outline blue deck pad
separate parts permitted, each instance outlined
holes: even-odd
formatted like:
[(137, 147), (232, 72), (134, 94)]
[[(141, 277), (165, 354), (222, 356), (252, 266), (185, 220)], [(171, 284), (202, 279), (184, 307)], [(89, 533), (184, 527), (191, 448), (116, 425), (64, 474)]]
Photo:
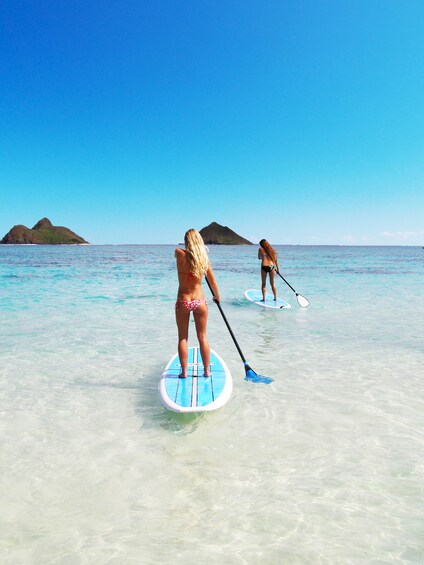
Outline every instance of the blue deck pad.
[[(193, 374), (197, 374), (195, 365), (193, 367), (194, 359), (194, 348), (189, 348), (188, 353), (188, 365), (187, 376), (185, 379), (181, 378), (178, 378), (179, 385), (175, 397), (175, 402), (181, 406), (188, 407), (192, 405)], [(178, 371), (177, 376), (181, 371), (181, 365), (177, 356), (176, 364)]]
[[(181, 372), (181, 367), (179, 357), (175, 356), (172, 363), (168, 369), (165, 383), (166, 385), (166, 391), (169, 397), (175, 402), (180, 403), (179, 399), (182, 395), (185, 399), (187, 396), (187, 385), (181, 386), (181, 383), (185, 383), (186, 381), (190, 381), (190, 399), (191, 397), (192, 378), (188, 376), (185, 380), (178, 377)], [(188, 352), (188, 364), (193, 363), (193, 351), (191, 347)], [(188, 375), (192, 374), (192, 367), (188, 366)], [(184, 404), (184, 406), (190, 406), (190, 402), (189, 404)]]
[[(166, 391), (168, 395), (174, 402), (178, 402), (177, 399), (180, 388), (180, 382), (188, 379), (180, 379), (178, 375), (181, 373), (181, 368), (180, 361), (178, 355), (173, 359), (172, 363), (168, 369), (165, 383), (166, 387)], [(191, 356), (191, 363), (193, 363), (193, 352), (189, 349), (188, 356), (188, 361), (190, 364), (190, 354)]]
[[(205, 406), (209, 404), (214, 401), (213, 386), (213, 379), (206, 377), (202, 376), (198, 378), (197, 404), (197, 406)], [(203, 370), (202, 373), (203, 376)]]
[(212, 374), (211, 378), (205, 378), (199, 379), (198, 384), (199, 389), (198, 392), (198, 406), (204, 406), (215, 400), (223, 391), (226, 379), (225, 371), (216, 355), (211, 350), (211, 370)]

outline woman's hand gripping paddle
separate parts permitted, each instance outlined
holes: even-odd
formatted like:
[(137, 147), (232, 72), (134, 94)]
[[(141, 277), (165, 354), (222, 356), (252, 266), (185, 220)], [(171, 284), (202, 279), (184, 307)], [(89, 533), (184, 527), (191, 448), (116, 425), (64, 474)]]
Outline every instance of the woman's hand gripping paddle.
[(295, 291), (295, 290), (281, 274), (278, 270), (276, 272), (291, 289), (292, 289), (296, 296), (298, 302), (301, 307), (305, 307), (305, 308), (309, 306), (309, 300), (304, 297)]
[(210, 284), (206, 276), (205, 278), (207, 283), (212, 294), (214, 300), (220, 312), (232, 338), (240, 356), (243, 362), (245, 371), (245, 380), (251, 381), (255, 383), (259, 383), (270, 384), (273, 380), (272, 378), (264, 376), (258, 374), (250, 367), (245, 358), (239, 346), (230, 326), (221, 306), (219, 301), (216, 298), (213, 292)]

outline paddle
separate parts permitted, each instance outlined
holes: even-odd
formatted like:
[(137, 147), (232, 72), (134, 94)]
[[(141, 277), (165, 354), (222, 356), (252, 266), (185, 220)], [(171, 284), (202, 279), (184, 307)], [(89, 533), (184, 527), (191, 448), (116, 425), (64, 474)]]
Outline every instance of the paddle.
[(288, 282), (280, 273), (277, 269), (276, 271), (277, 273), (283, 280), (295, 293), (298, 302), (301, 307), (308, 307), (309, 305), (309, 300), (304, 297), (295, 291), (295, 290)]
[(245, 380), (251, 381), (255, 383), (259, 383), (270, 384), (273, 380), (272, 378), (264, 376), (258, 374), (250, 367), (245, 358), (236, 339), (227, 319), (224, 313), (219, 301), (217, 301), (210, 284), (206, 276), (205, 275), (205, 279), (208, 285), (213, 297), (216, 304), (220, 312), (232, 338), (240, 356), (244, 364), (245, 374)]

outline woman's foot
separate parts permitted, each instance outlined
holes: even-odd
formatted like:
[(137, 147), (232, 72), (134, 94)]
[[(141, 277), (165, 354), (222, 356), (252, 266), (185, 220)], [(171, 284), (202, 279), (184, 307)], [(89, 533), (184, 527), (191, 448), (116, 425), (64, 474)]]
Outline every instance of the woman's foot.
[(211, 373), (210, 372), (208, 373), (205, 372), (203, 376), (206, 378), (210, 378), (211, 377)]
[(179, 378), (183, 378), (183, 379), (187, 378), (187, 375), (182, 373), (181, 372), (178, 376)]

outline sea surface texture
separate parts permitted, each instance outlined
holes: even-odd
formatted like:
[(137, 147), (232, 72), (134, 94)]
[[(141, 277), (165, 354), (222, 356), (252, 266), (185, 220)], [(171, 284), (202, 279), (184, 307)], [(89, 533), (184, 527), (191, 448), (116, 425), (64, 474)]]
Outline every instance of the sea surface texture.
[[(256, 372), (275, 379), (269, 386), (245, 381), (243, 364), (214, 302), (209, 302), (209, 343), (228, 364), (234, 379), (234, 394), (223, 409), (203, 415), (178, 415), (163, 408), (157, 391), (160, 375), (177, 347), (174, 307), (177, 285), (173, 246), (0, 246), (0, 560), (2, 565), (251, 564), (424, 564), (424, 284), (424, 249), (416, 247), (277, 247), (283, 273), (292, 286), (311, 301), (308, 309), (299, 308), (294, 293), (278, 278), (278, 292), (293, 308), (275, 311), (258, 307), (243, 298), (246, 288), (261, 288), (257, 246), (228, 247), (210, 246), (210, 256), (221, 291), (223, 308), (245, 357)], [(190, 324), (190, 345), (196, 345), (194, 324)]]

